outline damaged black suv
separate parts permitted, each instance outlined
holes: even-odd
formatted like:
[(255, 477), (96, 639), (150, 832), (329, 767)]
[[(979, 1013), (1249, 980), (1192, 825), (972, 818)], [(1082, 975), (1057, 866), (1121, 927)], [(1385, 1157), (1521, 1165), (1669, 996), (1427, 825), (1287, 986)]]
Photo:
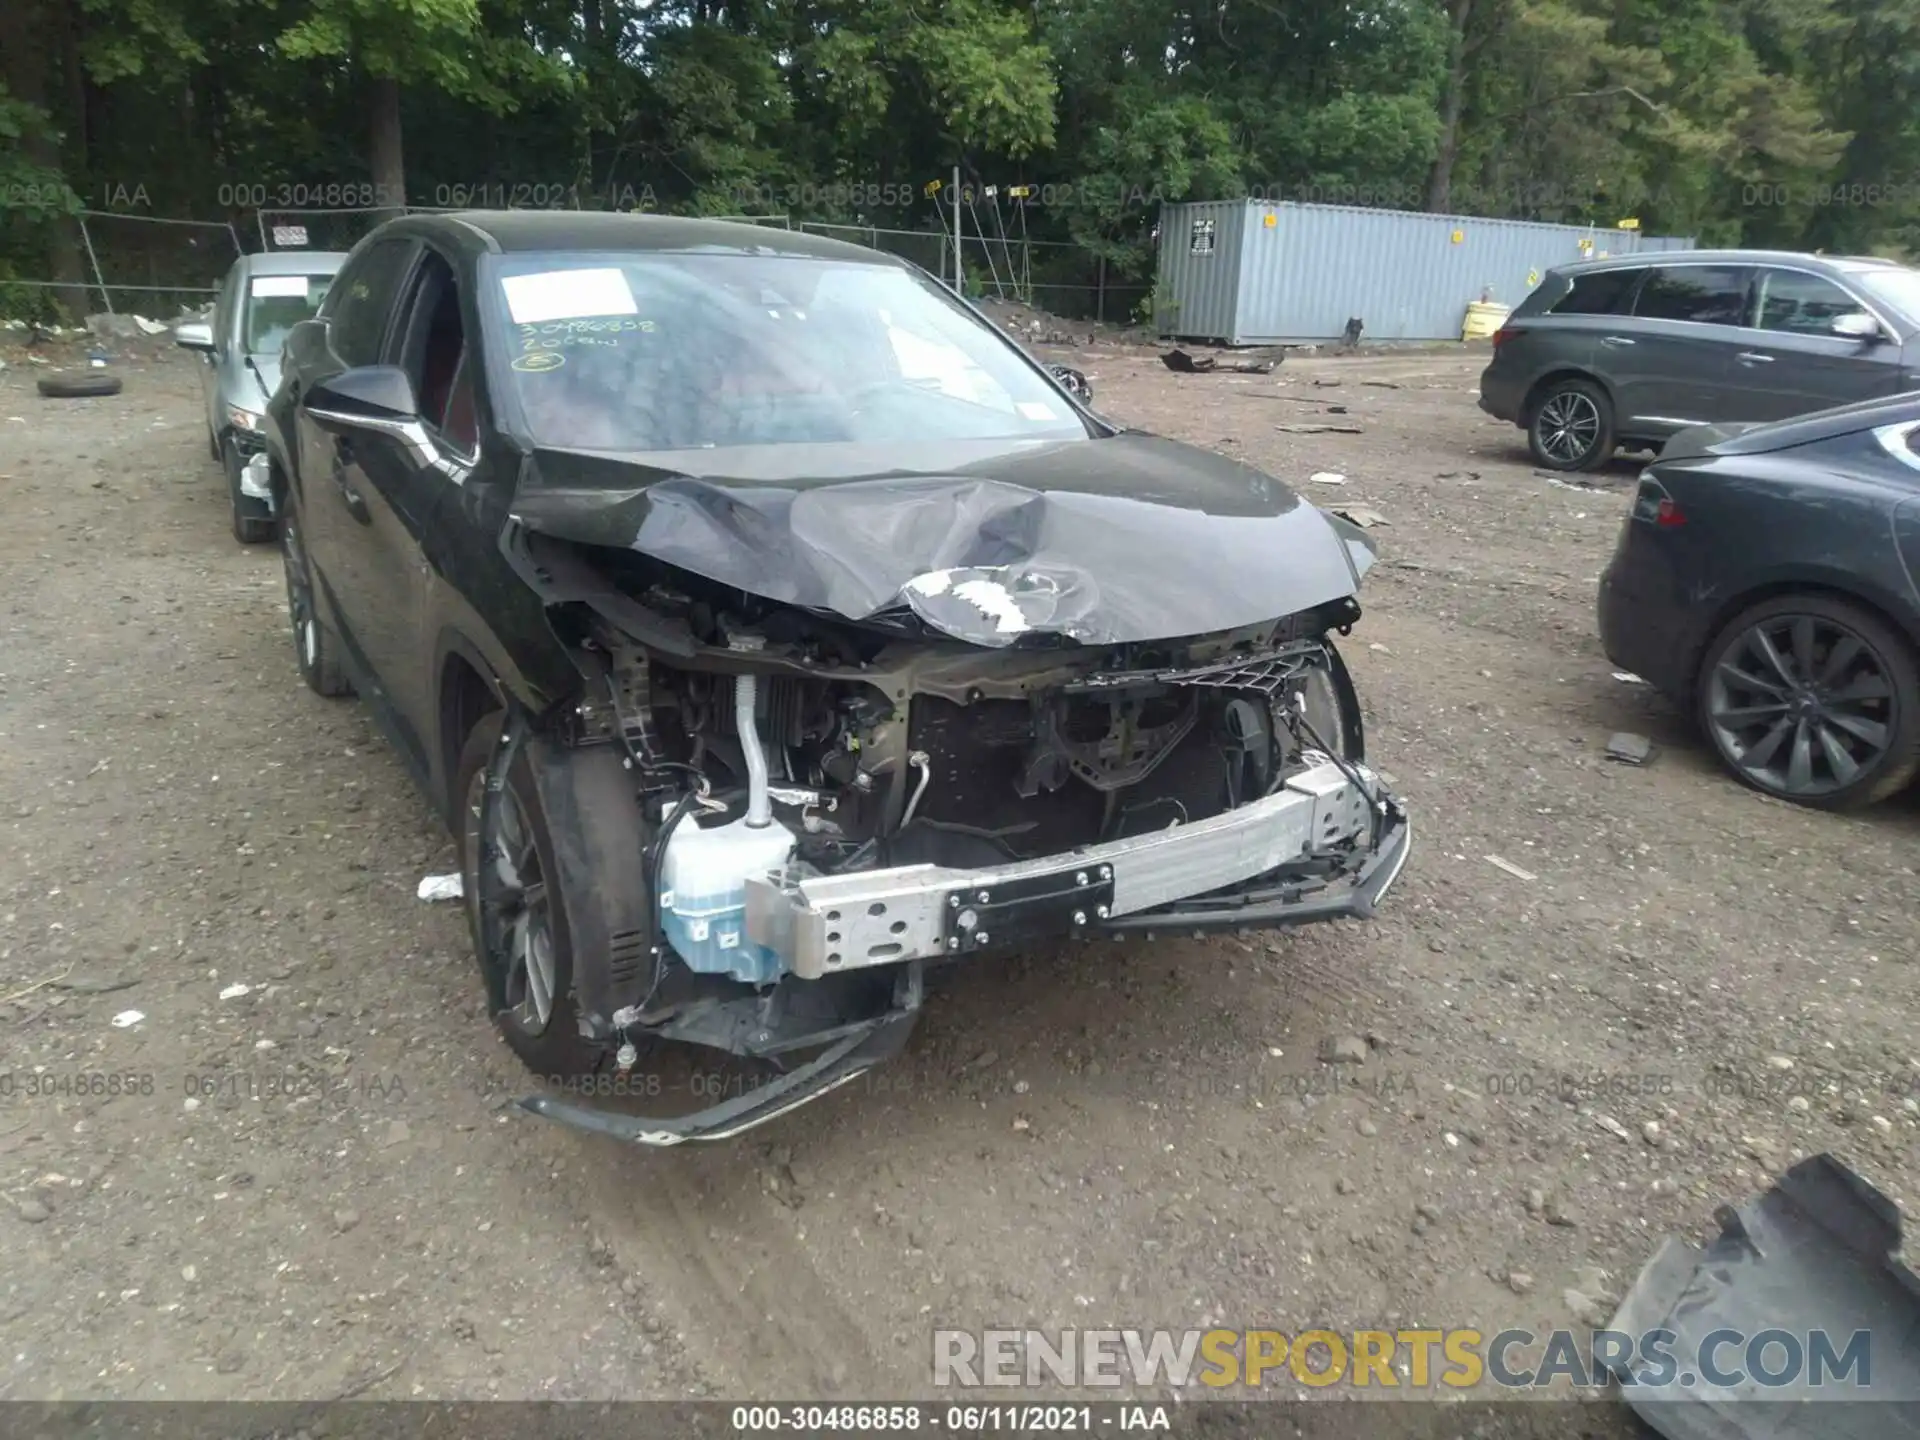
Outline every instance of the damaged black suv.
[(927, 966), (1062, 939), (1253, 928), (1369, 913), (1405, 864), (1408, 818), (1363, 761), (1360, 709), (1332, 639), (1360, 615), (1354, 593), (1375, 552), (1363, 534), (1241, 463), (1111, 425), (1088, 408), (1081, 376), (1050, 373), (920, 270), (865, 248), (746, 225), (641, 216), (478, 211), (389, 221), (351, 252), (318, 317), (293, 331), (266, 429), (299, 669), (319, 694), (360, 693), (459, 839), (473, 940), (493, 1009), (513, 1049), (542, 1077), (617, 1074), (650, 1037), (707, 1046), (763, 1064), (767, 1078), (694, 1115), (640, 1118), (548, 1091), (523, 1102), (534, 1111), (650, 1145), (730, 1135), (825, 1092), (899, 1050), (919, 1010)]

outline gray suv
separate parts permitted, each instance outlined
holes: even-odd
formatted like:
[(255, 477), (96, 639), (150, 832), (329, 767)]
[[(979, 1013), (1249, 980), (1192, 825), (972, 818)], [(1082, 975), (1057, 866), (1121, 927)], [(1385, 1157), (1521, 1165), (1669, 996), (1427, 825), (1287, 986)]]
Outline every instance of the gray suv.
[(1543, 467), (1571, 471), (1599, 466), (1621, 445), (1657, 447), (1687, 425), (1768, 421), (1920, 388), (1920, 272), (1884, 260), (1756, 251), (1690, 251), (1621, 257), (1554, 268), (1494, 335), (1494, 357), (1481, 376), (1480, 408), (1526, 430), (1533, 458)]

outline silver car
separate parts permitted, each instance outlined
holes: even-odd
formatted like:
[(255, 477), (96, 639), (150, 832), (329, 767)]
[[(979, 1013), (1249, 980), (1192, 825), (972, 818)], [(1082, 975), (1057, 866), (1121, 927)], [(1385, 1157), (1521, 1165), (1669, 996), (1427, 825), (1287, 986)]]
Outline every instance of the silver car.
[(1920, 388), (1920, 272), (1885, 260), (1757, 251), (1690, 251), (1620, 257), (1551, 269), (1494, 337), (1494, 354), (1481, 379), (1481, 409), (1524, 428), (1536, 463), (1555, 470), (1589, 469), (1605, 462), (1617, 447), (1657, 446), (1688, 425), (1774, 421), (1853, 402), (1886, 397)]
[(182, 323), (175, 328), (176, 343), (206, 356), (202, 379), (210, 451), (223, 465), (230, 498), (233, 534), (244, 543), (258, 543), (274, 538), (275, 526), (265, 482), (264, 445), (259, 428), (268, 400), (279, 383), (281, 350), (293, 326), (313, 317), (346, 255), (340, 252), (277, 252), (240, 256), (226, 275), (208, 320)]

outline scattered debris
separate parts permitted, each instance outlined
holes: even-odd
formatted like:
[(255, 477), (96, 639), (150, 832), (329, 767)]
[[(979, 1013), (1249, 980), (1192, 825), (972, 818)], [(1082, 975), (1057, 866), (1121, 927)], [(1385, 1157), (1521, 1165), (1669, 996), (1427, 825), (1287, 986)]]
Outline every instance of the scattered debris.
[(1369, 1058), (1370, 1049), (1363, 1037), (1349, 1035), (1338, 1037), (1331, 1037), (1322, 1043), (1321, 1058), (1327, 1064), (1362, 1064)]
[(1532, 472), (1535, 477), (1545, 479), (1549, 484), (1559, 488), (1587, 492), (1598, 492), (1602, 487), (1588, 480), (1576, 478), (1568, 478), (1560, 473), (1546, 470), (1537, 469)]
[(1387, 525), (1391, 522), (1382, 513), (1370, 508), (1359, 506), (1350, 506), (1334, 509), (1330, 512), (1363, 529)]
[(1343, 382), (1341, 380), (1332, 378), (1316, 378), (1313, 382), (1315, 386), (1323, 388), (1332, 388), (1340, 386)]
[(1618, 682), (1633, 685), (1643, 685), (1648, 682), (1632, 672), (1620, 671), (1612, 672), (1612, 678)]
[[(1715, 1334), (1912, 1335), (1920, 1321), (1920, 1276), (1894, 1258), (1902, 1249), (1900, 1212), (1892, 1200), (1830, 1154), (1819, 1154), (1794, 1165), (1771, 1188), (1738, 1208), (1724, 1204), (1715, 1211), (1720, 1233), (1702, 1249), (1669, 1236), (1632, 1284), (1607, 1328), (1635, 1335), (1665, 1331), (1674, 1354), (1703, 1354)], [(1837, 1398), (1838, 1380), (1825, 1378), (1800, 1368), (1761, 1388), (1749, 1380), (1734, 1391), (1706, 1381), (1683, 1389), (1636, 1386), (1640, 1367), (1630, 1355), (1612, 1354), (1602, 1362), (1622, 1380), (1622, 1397), (1653, 1429), (1673, 1440), (1767, 1434), (1771, 1424), (1743, 1413), (1748, 1408), (1773, 1412), (1780, 1407), (1728, 1405), (1737, 1398), (1787, 1402), (1805, 1415), (1807, 1402)], [(1864, 1369), (1854, 1370), (1855, 1398), (1913, 1395), (1920, 1380), (1911, 1343), (1875, 1349), (1870, 1391)], [(1863, 1434), (1912, 1434), (1912, 1427), (1893, 1418), (1894, 1405), (1885, 1421), (1867, 1420)]]
[(1606, 747), (1606, 754), (1609, 759), (1636, 766), (1647, 764), (1654, 751), (1653, 743), (1644, 736), (1628, 732), (1618, 732), (1610, 737)]
[(1488, 863), (1520, 880), (1531, 882), (1537, 880), (1536, 875), (1500, 857), (1493, 855), (1484, 856)]
[(1481, 478), (1481, 472), (1469, 470), (1465, 471), (1457, 471), (1441, 472), (1436, 475), (1436, 479), (1449, 480), (1457, 480), (1476, 481)]
[(1359, 383), (1365, 386), (1376, 388), (1398, 389), (1403, 387), (1399, 382), (1383, 380), (1364, 380)]
[(138, 977), (107, 977), (82, 975), (70, 978), (45, 982), (49, 987), (77, 994), (107, 994), (134, 987), (141, 982)]
[(1608, 1115), (1602, 1114), (1596, 1114), (1593, 1118), (1598, 1126), (1622, 1141), (1630, 1143), (1632, 1139), (1632, 1135), (1624, 1125), (1616, 1119)]
[(1365, 433), (1361, 427), (1349, 425), (1322, 423), (1290, 423), (1277, 425), (1275, 429), (1280, 432), (1306, 434), (1331, 433), (1359, 435)]
[(1345, 485), (1347, 476), (1336, 472), (1314, 472), (1308, 477), (1310, 482), (1319, 484), (1332, 485)]
[(0, 997), (0, 1004), (7, 1004), (22, 998), (41, 988), (53, 986), (70, 974), (74, 967), (70, 962), (66, 967), (57, 973)]
[(219, 999), (228, 1000), (243, 997), (251, 992), (251, 987), (244, 983), (235, 982), (225, 987), (219, 992)]
[(457, 873), (425, 876), (420, 882), (417, 891), (417, 896), (421, 901), (434, 902), (461, 899), (463, 894), (463, 876)]
[(1364, 327), (1363, 320), (1357, 316), (1349, 319), (1336, 346), (1338, 350), (1349, 353), (1358, 349)]
[(113, 1018), (111, 1023), (117, 1028), (130, 1028), (142, 1022), (146, 1017), (143, 1012), (135, 1009), (129, 1009), (116, 1014)]
[(1270, 374), (1277, 365), (1278, 360), (1248, 361), (1222, 365), (1217, 357), (1208, 356), (1197, 359), (1182, 349), (1174, 349), (1161, 355), (1162, 363), (1171, 371), (1186, 374), (1224, 373)]

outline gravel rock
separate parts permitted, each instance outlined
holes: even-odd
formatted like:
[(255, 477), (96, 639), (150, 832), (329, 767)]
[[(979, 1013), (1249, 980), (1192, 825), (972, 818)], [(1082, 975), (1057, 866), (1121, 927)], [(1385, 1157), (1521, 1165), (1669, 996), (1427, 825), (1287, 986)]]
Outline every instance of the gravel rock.
[(341, 1208), (334, 1211), (333, 1216), (333, 1222), (337, 1231), (343, 1234), (355, 1228), (360, 1222), (360, 1216), (356, 1209), (349, 1208)]
[(1362, 1064), (1368, 1059), (1370, 1051), (1366, 1041), (1360, 1036), (1348, 1035), (1328, 1039), (1322, 1043), (1321, 1058), (1328, 1064)]
[(1524, 1296), (1532, 1292), (1535, 1286), (1535, 1279), (1531, 1274), (1521, 1271), (1512, 1271), (1507, 1274), (1506, 1282), (1508, 1287), (1515, 1295)]
[(28, 1197), (15, 1202), (14, 1209), (19, 1218), (29, 1224), (43, 1223), (51, 1218), (52, 1212), (48, 1205), (36, 1198)]

